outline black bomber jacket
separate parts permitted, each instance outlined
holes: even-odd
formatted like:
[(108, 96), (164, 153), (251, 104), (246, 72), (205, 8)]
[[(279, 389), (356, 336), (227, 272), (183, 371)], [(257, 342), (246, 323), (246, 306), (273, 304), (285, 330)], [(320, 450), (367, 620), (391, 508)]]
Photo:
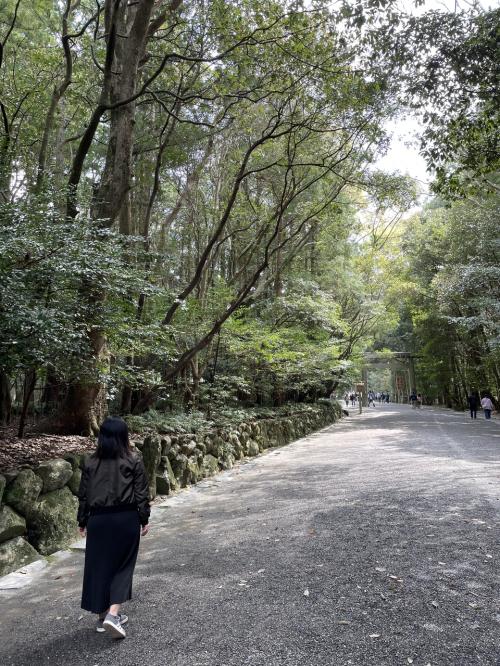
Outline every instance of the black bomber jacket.
[(83, 468), (79, 492), (78, 523), (80, 527), (85, 527), (91, 514), (125, 509), (129, 507), (137, 509), (141, 525), (147, 525), (150, 513), (148, 484), (143, 462), (136, 454), (131, 453), (127, 456), (114, 459), (100, 459), (94, 455), (87, 459)]

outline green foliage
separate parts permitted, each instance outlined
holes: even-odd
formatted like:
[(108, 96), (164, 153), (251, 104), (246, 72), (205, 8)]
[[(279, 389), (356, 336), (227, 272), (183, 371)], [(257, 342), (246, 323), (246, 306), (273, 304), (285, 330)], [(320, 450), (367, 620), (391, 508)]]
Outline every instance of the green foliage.
[(498, 266), (498, 250), (500, 243), (498, 217), (498, 195), (484, 195), (444, 206), (437, 203), (407, 222), (402, 244), (404, 259), (397, 268), (395, 276), (399, 289), (393, 295), (400, 303), (401, 326), (407, 321), (407, 338), (413, 349), (420, 356), (418, 368), (422, 389), (431, 397), (442, 399), (450, 404), (464, 405), (468, 392), (474, 389), (499, 392), (500, 332), (500, 272)]
[[(76, 224), (63, 218), (56, 210), (51, 200), (44, 197), (34, 197), (29, 201), (20, 201), (0, 206), (0, 358), (0, 369), (7, 374), (19, 369), (51, 367), (58, 375), (73, 379), (87, 377), (92, 368), (88, 361), (91, 355), (88, 334), (90, 328), (103, 329), (109, 337), (111, 354), (132, 354), (165, 346), (165, 330), (148, 323), (138, 327), (134, 312), (135, 306), (130, 294), (142, 292), (154, 297), (160, 293), (159, 288), (148, 282), (140, 262), (131, 265), (126, 256), (136, 246), (135, 239), (124, 237), (111, 230), (103, 229), (98, 223), (82, 218)], [(95, 300), (92, 295), (96, 284), (106, 286), (106, 300)]]
[[(244, 422), (262, 419), (268, 419), (283, 418), (299, 414), (311, 414), (317, 412), (318, 407), (313, 405), (288, 403), (277, 408), (257, 407), (243, 409), (227, 408), (215, 411), (210, 418), (202, 411), (166, 413), (152, 410), (141, 416), (127, 415), (126, 420), (132, 433), (143, 434), (157, 432), (164, 434), (203, 434), (218, 428), (230, 429)], [(325, 399), (324, 403), (330, 405), (330, 401)]]
[(421, 16), (408, 18), (388, 36), (388, 48), (392, 51), (396, 67), (400, 70), (402, 86), (401, 103), (411, 106), (420, 112), (424, 128), (421, 141), (422, 153), (436, 176), (433, 186), (436, 191), (449, 197), (464, 196), (473, 185), (479, 191), (487, 187), (488, 175), (498, 170), (500, 152), (498, 78), (498, 63), (500, 59), (500, 9), (494, 8), (484, 10), (478, 5), (471, 5), (448, 13), (440, 9), (427, 12)]
[[(0, 0), (5, 41), (0, 81), (0, 281), (0, 374), (20, 395), (34, 369), (39, 377), (38, 388), (52, 377), (83, 399), (74, 399), (67, 415), (73, 420), (76, 405), (102, 415), (105, 405), (89, 405), (84, 390), (91, 388), (96, 401), (106, 396), (114, 412), (153, 411), (131, 423), (197, 430), (206, 426), (199, 409), (218, 422), (231, 422), (246, 407), (256, 416), (290, 401), (311, 402), (355, 380), (365, 349), (423, 347), (427, 371), (437, 387), (457, 357), (469, 359), (480, 331), (485, 349), (478, 366), (492, 377), (498, 343), (496, 269), (490, 245), (495, 223), (494, 203), (481, 195), (477, 211), (472, 202), (426, 212), (422, 219), (401, 223), (404, 214), (419, 198), (412, 180), (374, 170), (374, 162), (387, 145), (385, 127), (403, 102), (424, 113), (426, 158), (438, 171), (438, 188), (458, 192), (469, 179), (487, 178), (491, 190), (497, 189), (494, 96), (497, 11), (429, 12), (415, 19), (401, 14), (392, 0), (308, 4), (291, 0), (240, 0), (236, 2), (191, 0), (168, 12), (166, 0), (153, 3), (152, 19), (138, 67), (126, 66), (137, 3), (120, 3), (118, 14), (109, 14), (112, 4), (81, 0), (67, 11), (56, 0), (23, 1), (14, 21), (15, 0)], [(453, 357), (431, 369), (431, 355), (444, 348), (450, 336), (457, 341)], [(105, 75), (107, 49), (114, 48), (109, 24), (120, 15), (110, 78)], [(88, 428), (88, 414), (81, 414), (76, 429)], [(163, 417), (162, 409), (172, 409), (177, 416)], [(134, 104), (121, 103), (133, 94)]]

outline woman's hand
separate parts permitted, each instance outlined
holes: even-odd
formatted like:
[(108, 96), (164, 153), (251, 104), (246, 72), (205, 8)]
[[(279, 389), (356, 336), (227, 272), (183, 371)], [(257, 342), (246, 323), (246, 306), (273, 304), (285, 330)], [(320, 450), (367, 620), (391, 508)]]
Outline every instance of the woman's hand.
[(82, 538), (86, 536), (86, 528), (82, 527), (79, 527), (79, 531), (80, 535)]
[(141, 529), (141, 536), (144, 536), (148, 534), (149, 530), (149, 525), (143, 525)]

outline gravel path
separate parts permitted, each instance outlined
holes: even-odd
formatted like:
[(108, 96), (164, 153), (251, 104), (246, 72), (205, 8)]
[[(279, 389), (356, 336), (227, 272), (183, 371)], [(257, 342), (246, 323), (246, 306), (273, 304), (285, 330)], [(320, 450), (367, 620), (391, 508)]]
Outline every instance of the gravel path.
[(88, 666), (366, 666), (425, 665), (444, 666), (500, 665), (499, 626), (500, 424), (439, 410), (418, 410), (388, 405), (356, 417), (241, 465), (171, 499), (155, 510), (151, 534), (143, 540), (135, 581), (134, 600), (126, 606), (130, 617), (127, 640), (119, 642), (94, 632), (92, 617), (79, 611), (82, 553), (76, 553), (46, 569), (27, 589), (0, 596), (0, 663), (4, 666)]

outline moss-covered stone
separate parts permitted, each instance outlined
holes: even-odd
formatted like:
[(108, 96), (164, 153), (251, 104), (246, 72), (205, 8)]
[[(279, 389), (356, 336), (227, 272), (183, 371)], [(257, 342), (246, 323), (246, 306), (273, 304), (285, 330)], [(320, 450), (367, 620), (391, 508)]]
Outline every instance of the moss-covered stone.
[(148, 480), (149, 492), (149, 497), (151, 500), (155, 498), (157, 492), (156, 485), (156, 477), (161, 458), (161, 452), (162, 446), (160, 437), (156, 435), (150, 435), (144, 439), (142, 450), (143, 460)]
[(205, 451), (208, 454), (213, 454), (214, 450), (214, 441), (215, 435), (211, 434), (209, 434), (204, 437)]
[(21, 537), (17, 537), (0, 544), (0, 576), (3, 576), (32, 562), (41, 559), (40, 555), (26, 540)]
[(193, 440), (189, 440), (184, 442), (181, 444), (181, 449), (182, 453), (188, 457), (192, 456), (194, 453), (197, 446), (196, 442)]
[(41, 462), (34, 472), (43, 480), (43, 488), (42, 490), (44, 494), (63, 488), (72, 476), (73, 470), (71, 463), (62, 459), (55, 459)]
[(254, 440), (250, 440), (247, 442), (246, 451), (248, 456), (255, 456), (259, 454), (260, 450), (258, 444)]
[(77, 496), (79, 489), (81, 480), (82, 472), (79, 468), (74, 469), (73, 473), (69, 480), (67, 484), (73, 494)]
[(64, 460), (70, 463), (74, 472), (76, 470), (82, 468), (82, 462), (85, 454), (72, 453), (68, 453), (63, 456)]
[[(203, 434), (191, 434), (187, 432), (176, 432), (173, 427), (157, 427), (156, 432), (161, 435), (159, 460), (155, 439), (158, 435), (151, 436), (140, 444), (142, 450), (146, 444), (146, 464), (149, 474), (162, 489), (162, 493), (175, 488), (176, 484), (183, 486), (196, 482), (199, 478), (212, 475), (219, 469), (230, 469), (236, 461), (245, 455), (254, 456), (270, 447), (281, 446), (332, 423), (341, 415), (337, 405), (327, 401), (323, 404), (305, 405), (281, 411), (279, 416), (244, 422), (229, 428), (219, 428)], [(152, 448), (152, 463), (147, 463), (151, 456), (148, 448)]]
[(197, 448), (204, 456), (207, 451), (207, 449), (203, 439), (199, 438), (197, 438), (196, 442), (196, 446)]
[(184, 478), (188, 460), (187, 456), (181, 453), (177, 453), (174, 457), (169, 457), (171, 468), (175, 477), (178, 481), (179, 485), (183, 485)]
[(244, 450), (242, 444), (240, 440), (235, 432), (231, 432), (228, 437), (228, 440), (232, 449), (232, 452), (235, 458), (235, 459), (239, 459), (243, 458), (244, 454)]
[(199, 465), (195, 459), (191, 458), (187, 462), (185, 474), (184, 485), (196, 484), (203, 476), (202, 471)]
[(16, 478), (20, 472), (21, 471), (17, 469), (13, 470), (9, 470), (4, 470), (2, 473), (6, 480), (6, 486), (7, 486), (13, 482)]
[(235, 462), (235, 459), (232, 453), (228, 451), (225, 451), (223, 457), (219, 458), (219, 464), (221, 468), (221, 469), (226, 470), (230, 469), (234, 466)]
[(4, 492), (6, 485), (6, 480), (4, 476), (2, 475), (0, 475), (0, 504), (1, 504)]
[(156, 488), (157, 494), (162, 495), (169, 495), (171, 492), (170, 481), (167, 474), (164, 472), (161, 474), (156, 474)]
[(78, 502), (76, 498), (67, 487), (40, 496), (39, 500), (27, 517), (28, 531), (28, 537), (31, 544), (43, 555), (48, 555), (65, 546), (75, 538), (77, 526), (76, 517)]
[(172, 446), (172, 438), (168, 436), (162, 436), (160, 442), (161, 440), (161, 455), (163, 456), (167, 456)]
[(171, 492), (179, 489), (179, 483), (173, 471), (170, 461), (167, 457), (164, 467), (164, 473), (168, 476), (170, 488)]
[(10, 539), (23, 535), (26, 531), (26, 523), (25, 519), (8, 506), (4, 505), (0, 510), (0, 544)]
[(203, 477), (209, 477), (215, 475), (219, 470), (219, 466), (217, 458), (210, 454), (206, 454), (203, 459), (201, 469)]
[(29, 469), (25, 469), (20, 471), (13, 481), (7, 487), (4, 494), (4, 501), (16, 510), (17, 512), (26, 517), (34, 507), (43, 487), (43, 482), (41, 478), (35, 475), (33, 471)]

